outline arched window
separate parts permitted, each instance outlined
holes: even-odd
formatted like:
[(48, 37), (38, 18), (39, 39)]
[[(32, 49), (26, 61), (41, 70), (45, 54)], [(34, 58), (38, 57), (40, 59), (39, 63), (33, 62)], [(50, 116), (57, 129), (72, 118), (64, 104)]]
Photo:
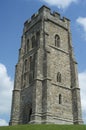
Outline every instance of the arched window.
[(25, 73), (27, 70), (27, 58), (25, 61), (24, 67)]
[(40, 40), (40, 32), (37, 32), (36, 35), (36, 46), (39, 46)]
[(57, 82), (61, 82), (61, 73), (59, 71), (57, 74)]
[(33, 57), (31, 55), (29, 60), (30, 66), (30, 71), (32, 71), (33, 67)]
[(55, 45), (56, 47), (60, 47), (60, 39), (59, 35), (55, 35)]
[(32, 48), (36, 47), (35, 46), (35, 36), (33, 36), (32, 39)]
[(29, 83), (31, 83), (34, 79), (34, 75), (35, 71), (34, 73), (35, 69), (35, 59), (34, 55), (32, 56), (30, 56), (30, 62), (29, 60), (30, 64), (29, 79)]
[(28, 52), (30, 48), (29, 44), (29, 40), (28, 38), (26, 45), (26, 52)]
[(62, 104), (62, 96), (63, 95), (59, 94), (59, 104)]

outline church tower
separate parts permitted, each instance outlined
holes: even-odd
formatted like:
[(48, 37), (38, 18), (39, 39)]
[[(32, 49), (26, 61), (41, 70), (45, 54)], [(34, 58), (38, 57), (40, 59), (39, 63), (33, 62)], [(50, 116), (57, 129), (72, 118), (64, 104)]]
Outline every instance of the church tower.
[(31, 19), (26, 21), (24, 24), (23, 34), (21, 40), (21, 47), (19, 51), (19, 55), (18, 62), (16, 66), (16, 68), (14, 86), (12, 102), (12, 107), (11, 114), (10, 125), (24, 124), (31, 123), (36, 123), (43, 124), (41, 123), (49, 124), (47, 123), (58, 124), (79, 124), (83, 123), (82, 118), (81, 110), (80, 91), (78, 81), (77, 62), (76, 62), (73, 50), (71, 38), (70, 24), (70, 20), (66, 18), (65, 17), (61, 18), (59, 13), (55, 12), (51, 13), (51, 11), (48, 7), (44, 6), (43, 6), (38, 10), (37, 14), (32, 15)]

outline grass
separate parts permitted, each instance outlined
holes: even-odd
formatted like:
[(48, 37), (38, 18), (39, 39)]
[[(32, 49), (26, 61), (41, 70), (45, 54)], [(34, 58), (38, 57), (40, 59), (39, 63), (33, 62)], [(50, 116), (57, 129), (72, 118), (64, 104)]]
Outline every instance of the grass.
[(20, 125), (16, 126), (6, 126), (0, 127), (0, 130), (86, 130), (86, 125)]

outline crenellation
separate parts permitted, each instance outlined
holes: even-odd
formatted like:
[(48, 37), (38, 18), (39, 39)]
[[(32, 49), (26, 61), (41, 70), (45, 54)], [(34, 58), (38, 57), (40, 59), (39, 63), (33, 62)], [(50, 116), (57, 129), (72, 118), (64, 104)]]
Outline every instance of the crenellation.
[(52, 21), (50, 22), (54, 22), (54, 23), (59, 25), (64, 28), (68, 30), (69, 28), (69, 20), (66, 20), (68, 19), (63, 17), (62, 19), (60, 14), (59, 16), (57, 12), (57, 14), (55, 13), (53, 14), (48, 15), (47, 19), (48, 17), (48, 20)]
[(31, 21), (35, 19), (39, 14), (38, 12), (34, 14), (33, 14), (31, 18)]
[(34, 13), (31, 17), (31, 21), (32, 20), (35, 18), (35, 14)]
[(68, 18), (64, 17), (63, 16), (63, 20), (66, 22), (70, 22), (70, 20)]
[(44, 5), (38, 10), (38, 12), (39, 14), (43, 12), (43, 11), (47, 11), (45, 12), (50, 13), (51, 9)]
[(27, 20), (26, 20), (24, 24), (24, 26), (28, 26), (26, 25), (31, 22), (31, 18)]
[(53, 15), (59, 19), (61, 18), (60, 14), (59, 13), (54, 11), (53, 14)]
[(69, 29), (70, 20), (69, 19), (65, 17), (61, 18), (61, 15), (57, 12), (54, 11), (53, 14), (50, 9), (51, 8), (45, 7), (47, 6), (42, 6), (38, 11), (38, 12), (33, 14), (31, 18), (27, 20), (24, 24), (24, 32), (26, 32), (28, 28), (32, 27), (32, 25), (33, 27), (36, 22), (37, 24), (37, 21), (41, 21), (44, 17), (45, 21), (48, 20), (49, 20), (55, 23), (60, 25), (66, 29)]

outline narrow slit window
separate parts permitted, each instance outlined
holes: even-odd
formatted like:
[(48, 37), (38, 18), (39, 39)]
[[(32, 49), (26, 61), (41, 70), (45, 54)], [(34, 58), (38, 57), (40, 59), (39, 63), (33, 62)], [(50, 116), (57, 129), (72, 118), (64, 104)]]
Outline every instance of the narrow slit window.
[(25, 73), (27, 70), (27, 58), (25, 61)]
[(57, 74), (57, 82), (61, 82), (61, 73), (59, 71)]
[(55, 45), (56, 47), (60, 47), (60, 39), (59, 35), (55, 35)]
[(38, 48), (40, 41), (40, 32), (37, 32), (36, 35), (36, 45)]
[(29, 40), (28, 38), (26, 48), (26, 52), (28, 52), (30, 48), (29, 44)]
[(62, 104), (62, 96), (63, 95), (59, 94), (59, 104)]
[(35, 46), (35, 36), (33, 36), (32, 39), (32, 48), (36, 47)]

